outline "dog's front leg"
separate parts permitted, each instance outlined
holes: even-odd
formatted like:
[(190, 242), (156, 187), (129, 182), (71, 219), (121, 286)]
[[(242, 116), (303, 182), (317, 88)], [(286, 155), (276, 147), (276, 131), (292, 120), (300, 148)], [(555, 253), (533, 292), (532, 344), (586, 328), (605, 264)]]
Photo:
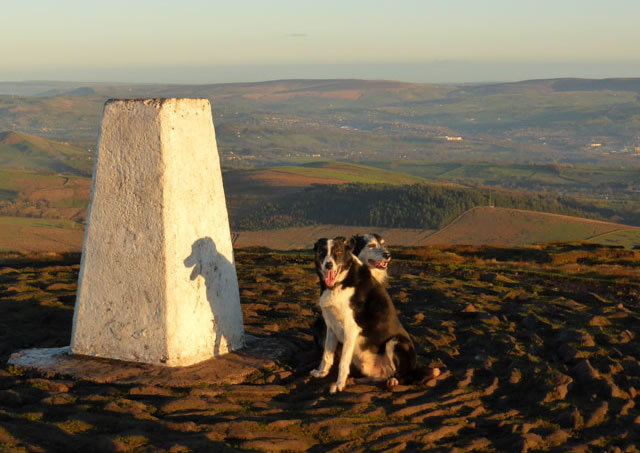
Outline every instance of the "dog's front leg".
[(349, 373), (354, 351), (359, 335), (359, 328), (355, 325), (346, 326), (345, 331), (345, 339), (340, 360), (338, 378), (335, 384), (332, 384), (330, 388), (330, 393), (340, 392), (340, 391), (344, 390)]
[(311, 376), (320, 378), (326, 376), (329, 372), (333, 364), (335, 352), (338, 343), (338, 339), (332, 330), (327, 325), (327, 329), (325, 338), (324, 349), (322, 359), (320, 364), (318, 368), (313, 370), (310, 372)]

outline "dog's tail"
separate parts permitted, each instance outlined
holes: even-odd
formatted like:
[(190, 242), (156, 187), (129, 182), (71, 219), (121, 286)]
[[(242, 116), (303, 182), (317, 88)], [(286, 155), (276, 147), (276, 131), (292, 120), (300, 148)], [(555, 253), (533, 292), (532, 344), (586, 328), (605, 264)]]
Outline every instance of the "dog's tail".
[(387, 341), (385, 346), (387, 358), (395, 365), (395, 377), (400, 384), (423, 384), (441, 374), (440, 369), (436, 368), (423, 367), (417, 365), (417, 357), (413, 343), (408, 335), (396, 335)]
[(411, 370), (409, 374), (409, 379), (411, 382), (411, 384), (424, 384), (428, 381), (437, 377), (441, 374), (440, 368), (432, 368), (420, 366)]

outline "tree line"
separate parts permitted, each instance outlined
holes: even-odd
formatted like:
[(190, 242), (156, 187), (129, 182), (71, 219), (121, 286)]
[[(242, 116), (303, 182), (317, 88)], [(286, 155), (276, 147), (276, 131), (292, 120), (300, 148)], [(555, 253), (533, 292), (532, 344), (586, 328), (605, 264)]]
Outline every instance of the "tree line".
[(246, 216), (231, 219), (233, 228), (237, 230), (271, 229), (318, 224), (332, 224), (364, 226), (428, 229), (441, 229), (465, 211), (476, 206), (492, 206), (536, 211), (594, 219), (615, 221), (640, 226), (640, 212), (599, 207), (577, 199), (565, 198), (550, 194), (483, 189), (456, 188), (423, 184), (397, 186), (382, 184), (344, 184), (340, 185), (318, 185), (296, 194), (266, 204)]

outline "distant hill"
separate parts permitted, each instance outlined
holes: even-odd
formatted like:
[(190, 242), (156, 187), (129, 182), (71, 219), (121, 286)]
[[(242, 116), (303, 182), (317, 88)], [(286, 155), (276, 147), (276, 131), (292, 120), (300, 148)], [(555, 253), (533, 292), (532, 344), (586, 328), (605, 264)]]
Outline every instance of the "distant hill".
[(110, 98), (155, 97), (200, 97), (210, 99), (222, 158), (226, 165), (249, 168), (299, 162), (318, 154), (322, 160), (429, 160), (433, 162), (464, 162), (475, 161), (552, 163), (640, 168), (639, 111), (640, 78), (624, 79), (555, 79), (479, 85), (441, 85), (347, 79), (339, 80), (280, 80), (264, 82), (196, 85), (53, 83), (0, 83), (0, 92), (13, 95), (0, 95), (0, 130), (17, 130), (90, 146), (96, 143), (100, 115), (105, 101)]
[(592, 79), (574, 79), (560, 79), (553, 82), (553, 89), (557, 91), (596, 91), (600, 90), (623, 91), (640, 93), (640, 78), (624, 78)]
[(74, 145), (59, 142), (24, 133), (14, 132), (1, 132), (0, 137), (0, 169), (16, 169), (43, 172), (47, 172), (91, 176), (93, 161), (93, 152)]
[[(632, 245), (631, 237), (635, 237), (640, 245), (640, 228), (576, 217), (505, 208), (477, 207), (467, 211), (448, 225), (427, 238), (421, 245), (454, 245), (458, 244), (519, 246), (540, 243), (571, 241), (585, 241), (590, 240), (609, 245)], [(619, 234), (625, 232), (624, 241), (614, 239), (613, 233)]]

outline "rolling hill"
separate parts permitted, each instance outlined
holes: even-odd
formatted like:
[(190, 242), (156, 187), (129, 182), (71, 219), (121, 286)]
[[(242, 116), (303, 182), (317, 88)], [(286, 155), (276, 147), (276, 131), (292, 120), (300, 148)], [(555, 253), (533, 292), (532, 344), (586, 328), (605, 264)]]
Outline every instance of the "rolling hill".
[[(605, 244), (608, 237), (610, 245), (617, 245), (621, 243), (614, 240), (613, 234), (622, 234), (640, 239), (640, 228), (582, 218), (523, 210), (486, 207), (477, 207), (467, 211), (441, 230), (428, 237), (421, 245), (452, 245), (456, 244), (518, 246), (540, 243), (575, 241), (592, 241)], [(640, 241), (633, 245), (630, 239), (623, 243), (628, 246), (640, 245)]]
[(58, 173), (91, 176), (93, 161), (93, 150), (89, 150), (67, 143), (63, 143), (24, 133), (16, 132), (0, 132), (0, 169), (15, 169), (49, 173)]
[(197, 85), (75, 84), (32, 84), (0, 83), (0, 91), (16, 95), (0, 95), (0, 130), (16, 130), (89, 146), (95, 145), (102, 106), (108, 98), (155, 97), (203, 97), (211, 100), (223, 160), (235, 166), (255, 167), (310, 158), (317, 153), (324, 159), (370, 160), (375, 159), (428, 159), (451, 162), (489, 159), (496, 162), (585, 163), (612, 166), (622, 165), (640, 167), (635, 148), (640, 147), (637, 131), (640, 125), (638, 91), (639, 79), (582, 80), (578, 79), (555, 79), (469, 86), (415, 84), (387, 81), (341, 80), (284, 80), (254, 83)]

